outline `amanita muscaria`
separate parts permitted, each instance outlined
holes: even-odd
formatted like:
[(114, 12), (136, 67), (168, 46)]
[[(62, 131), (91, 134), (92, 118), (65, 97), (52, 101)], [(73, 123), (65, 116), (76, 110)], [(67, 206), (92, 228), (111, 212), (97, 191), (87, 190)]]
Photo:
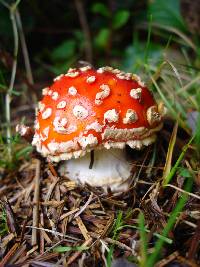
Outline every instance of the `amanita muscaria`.
[[(60, 76), (54, 79), (54, 83), (49, 87), (43, 89), (43, 99), (39, 102), (35, 125), (35, 133), (32, 143), (43, 156), (54, 162), (65, 161), (60, 168), (60, 172), (73, 180), (79, 181), (81, 184), (87, 183), (93, 186), (100, 186), (106, 191), (108, 187), (114, 192), (118, 192), (127, 190), (129, 185), (131, 174), (131, 164), (125, 158), (125, 146), (127, 145), (134, 149), (139, 149), (154, 142), (156, 138), (156, 133), (162, 128), (162, 115), (163, 111), (161, 107), (157, 105), (151, 93), (137, 75), (129, 73), (125, 73), (119, 70), (108, 67), (100, 68), (96, 70), (88, 66), (77, 69), (69, 69), (67, 73)], [(90, 168), (90, 151), (94, 151), (94, 162), (92, 168)]]

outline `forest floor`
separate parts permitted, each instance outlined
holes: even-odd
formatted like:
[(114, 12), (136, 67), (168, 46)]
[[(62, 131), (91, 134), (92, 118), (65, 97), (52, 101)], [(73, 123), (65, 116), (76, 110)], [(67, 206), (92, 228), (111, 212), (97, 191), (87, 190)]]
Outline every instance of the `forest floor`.
[[(65, 177), (58, 176), (57, 165), (47, 162), (34, 151), (28, 160), (23, 160), (18, 168), (8, 172), (4, 170), (0, 184), (0, 192), (2, 217), (0, 222), (1, 236), (1, 254), (2, 260), (0, 266), (111, 266), (112, 258), (124, 257), (139, 266), (199, 266), (200, 262), (199, 246), (200, 232), (200, 173), (192, 171), (197, 163), (193, 157), (196, 148), (191, 144), (185, 145), (190, 139), (187, 133), (182, 130), (177, 130), (177, 125), (171, 119), (166, 119), (164, 127), (159, 134), (156, 144), (141, 151), (126, 150), (131, 160), (134, 177), (132, 185), (128, 191), (118, 196), (114, 196), (111, 192), (106, 196), (99, 188), (80, 187)], [(169, 183), (163, 184), (163, 173), (166, 168), (166, 159), (173, 152), (174, 164), (168, 174), (173, 180)], [(169, 143), (176, 140), (171, 153), (169, 149)]]

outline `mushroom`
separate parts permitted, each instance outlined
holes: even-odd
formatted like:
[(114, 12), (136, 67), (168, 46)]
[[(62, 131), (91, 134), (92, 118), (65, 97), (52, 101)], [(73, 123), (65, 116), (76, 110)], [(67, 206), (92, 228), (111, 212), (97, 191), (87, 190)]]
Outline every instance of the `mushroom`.
[(109, 187), (114, 192), (122, 192), (128, 189), (132, 175), (131, 171), (132, 167), (125, 157), (125, 146), (140, 150), (142, 147), (147, 146), (154, 142), (156, 138), (156, 134), (162, 127), (162, 107), (157, 105), (151, 93), (137, 75), (125, 72), (109, 67), (100, 68), (96, 70), (88, 66), (77, 69), (69, 69), (67, 73), (61, 75), (54, 79), (54, 83), (49, 87), (43, 89), (43, 98), (39, 103), (35, 123), (35, 133), (32, 143), (42, 155), (52, 161), (57, 162), (63, 161), (58, 171), (63, 175), (82, 184), (86, 183), (92, 186), (102, 187), (106, 192)]

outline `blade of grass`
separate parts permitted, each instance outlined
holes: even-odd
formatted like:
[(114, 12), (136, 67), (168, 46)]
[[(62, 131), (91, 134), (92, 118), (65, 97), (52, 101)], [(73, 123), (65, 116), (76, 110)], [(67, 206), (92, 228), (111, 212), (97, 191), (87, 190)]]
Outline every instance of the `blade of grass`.
[(151, 77), (152, 81), (155, 87), (163, 101), (166, 106), (170, 111), (172, 114), (176, 119), (179, 123), (182, 128), (187, 132), (188, 132), (189, 134), (188, 129), (185, 122), (178, 116), (176, 111), (174, 109), (170, 102), (169, 102), (165, 96), (162, 92), (158, 85), (154, 79), (152, 75)]
[(194, 84), (199, 82), (200, 78), (200, 75), (199, 75), (196, 77), (184, 86), (182, 87), (178, 90), (177, 91), (176, 93), (178, 94), (182, 94), (183, 92), (188, 90), (188, 89), (192, 87), (193, 84), (194, 86)]
[[(165, 55), (169, 47), (170, 43), (172, 39), (172, 36), (170, 35), (167, 42), (165, 49), (164, 47), (163, 58), (163, 62), (161, 62), (155, 70), (152, 69), (152, 66), (146, 66), (146, 62), (145, 65), (145, 70), (146, 68), (148, 72), (150, 75), (150, 70), (154, 71), (154, 72), (153, 76), (152, 76), (155, 81), (157, 81), (158, 78), (159, 80), (162, 70), (167, 63), (167, 61), (165, 59)], [(152, 83), (152, 81), (150, 78), (147, 82), (147, 87), (150, 87)]]
[(193, 136), (189, 141), (183, 148), (181, 153), (175, 164), (172, 168), (170, 172), (165, 178), (165, 180), (163, 180), (163, 186), (166, 186), (171, 180), (175, 174), (180, 164), (184, 157), (186, 152), (188, 149), (190, 145), (194, 139), (195, 136)]
[(138, 220), (140, 236), (140, 267), (146, 267), (147, 253), (148, 244), (147, 237), (145, 229), (145, 222), (144, 215), (141, 211), (139, 214)]
[(157, 81), (160, 77), (162, 70), (167, 63), (165, 62), (167, 61), (163, 61), (157, 68), (154, 72), (155, 73), (151, 76), (150, 72), (149, 75), (150, 73), (150, 78), (147, 82), (147, 86), (150, 87), (152, 85), (153, 81)]
[[(183, 193), (179, 199), (176, 205), (176, 206), (171, 213), (168, 220), (166, 225), (161, 234), (166, 237), (167, 237), (169, 233), (172, 229), (176, 221), (179, 214), (183, 209), (186, 203), (188, 196), (187, 194)], [(164, 242), (162, 239), (158, 239), (158, 240), (155, 245), (154, 250), (154, 252), (148, 257), (146, 266), (151, 267), (155, 266), (155, 263), (157, 259), (158, 259), (162, 249)], [(184, 190), (186, 191), (190, 191), (193, 183), (193, 180), (189, 178), (189, 179), (186, 180), (186, 184)]]
[(8, 227), (7, 222), (5, 209), (0, 205), (0, 210), (1, 208), (0, 213), (0, 237), (4, 236), (9, 230), (8, 231)]
[(77, 246), (73, 247), (69, 246), (59, 246), (53, 249), (54, 252), (64, 253), (65, 252), (76, 251), (83, 251), (89, 249), (89, 247), (81, 246)]
[(175, 77), (176, 75), (178, 82), (179, 80), (180, 85), (183, 86), (181, 78), (179, 73), (177, 69), (171, 61), (167, 60), (166, 61), (172, 69), (175, 74)]
[(190, 47), (195, 51), (197, 51), (197, 47), (196, 46), (192, 41), (191, 39), (187, 37), (184, 33), (177, 29), (173, 27), (169, 26), (162, 25), (157, 23), (152, 23), (152, 27), (154, 27), (162, 29), (172, 33), (174, 33), (178, 36), (183, 40), (184, 40), (185, 44), (186, 44)]
[[(171, 244), (174, 242), (169, 238), (167, 238), (163, 236), (162, 235), (157, 233), (153, 233), (154, 236), (158, 238), (163, 240), (165, 242), (169, 244)], [(136, 226), (130, 225), (124, 225), (117, 230), (120, 230), (124, 228), (130, 228), (140, 230), (140, 228)], [(151, 231), (145, 228), (145, 232), (148, 233)]]
[(152, 173), (152, 170), (156, 161), (157, 153), (157, 143), (154, 143), (153, 152), (150, 160), (148, 166), (149, 164), (149, 167), (146, 172), (148, 177), (151, 177)]
[(150, 15), (148, 26), (148, 33), (146, 46), (145, 53), (144, 57), (146, 65), (148, 62), (148, 58), (149, 50), (151, 35), (151, 27), (152, 19), (152, 15)]
[(200, 91), (199, 93), (198, 91), (197, 95), (196, 99), (197, 97), (198, 107), (198, 112), (199, 112), (197, 116), (196, 130), (195, 133), (195, 141), (194, 139), (197, 149), (197, 154), (199, 158), (200, 156)]
[(173, 38), (173, 37), (171, 34), (169, 37), (166, 45), (163, 52), (163, 57), (165, 57), (166, 53), (169, 48), (171, 42)]
[(176, 122), (176, 124), (174, 126), (172, 134), (170, 140), (168, 148), (166, 160), (163, 172), (163, 178), (162, 176), (163, 182), (164, 184), (166, 179), (166, 178), (169, 174), (171, 169), (172, 162), (172, 158), (175, 144), (177, 135), (178, 126), (178, 122)]
[[(116, 240), (118, 236), (118, 232), (120, 228), (121, 227), (123, 222), (122, 221), (122, 211), (119, 211), (119, 212), (115, 221), (113, 228), (113, 235), (112, 239)], [(109, 251), (106, 258), (107, 267), (110, 267), (111, 265), (112, 260), (113, 256), (114, 249), (114, 245), (112, 245), (109, 249)]]
[(191, 77), (195, 77), (195, 75), (196, 77), (195, 72), (192, 65), (193, 65), (190, 59), (190, 56), (188, 55), (188, 51), (185, 47), (181, 47), (181, 50), (186, 62), (186, 66), (185, 66), (188, 72), (190, 73)]
[[(166, 61), (166, 62), (172, 69), (181, 87), (182, 88), (183, 88), (183, 84), (182, 82), (180, 72), (179, 74), (178, 70), (171, 61), (167, 60)], [(184, 105), (178, 101), (174, 102), (176, 103), (176, 106), (177, 110), (181, 113), (179, 114), (184, 114), (185, 118), (187, 115), (185, 111), (184, 106)], [(189, 93), (186, 92), (188, 91), (183, 91), (182, 96), (184, 98), (188, 101), (190, 101), (192, 105), (196, 106), (196, 105), (195, 101), (194, 101)], [(176, 86), (175, 88), (172, 88), (176, 90), (174, 91), (177, 92)]]

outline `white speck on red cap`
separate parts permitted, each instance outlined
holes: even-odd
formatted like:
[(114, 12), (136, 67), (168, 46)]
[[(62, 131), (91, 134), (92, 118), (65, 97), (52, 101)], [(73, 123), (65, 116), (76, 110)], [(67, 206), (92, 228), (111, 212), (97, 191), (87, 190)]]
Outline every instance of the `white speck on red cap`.
[(53, 92), (51, 97), (52, 97), (53, 100), (57, 100), (59, 96), (58, 92)]
[(45, 104), (40, 101), (38, 104), (38, 108), (40, 112), (44, 112), (43, 111), (45, 108)]
[(64, 117), (62, 118), (58, 116), (56, 117), (55, 118), (53, 122), (54, 130), (59, 133), (69, 133), (69, 130), (67, 126), (68, 122), (67, 118)]
[(156, 106), (152, 106), (148, 108), (147, 111), (147, 120), (151, 126), (153, 124), (156, 122), (157, 122), (161, 121), (161, 117), (160, 112), (159, 114)]
[(60, 75), (55, 78), (54, 77), (54, 82), (59, 80), (65, 75), (63, 74)]
[(103, 126), (99, 123), (98, 123), (97, 119), (96, 121), (92, 123), (87, 125), (86, 128), (86, 130), (95, 130), (97, 132), (102, 132), (102, 130)]
[(69, 95), (75, 96), (77, 94), (77, 90), (74, 86), (70, 86), (72, 87), (69, 87), (68, 91)]
[(141, 98), (142, 88), (138, 88), (134, 89), (131, 89), (130, 94), (130, 96), (134, 99), (140, 99)]
[(79, 72), (77, 71), (73, 72), (69, 72), (66, 74), (64, 75), (68, 77), (74, 78), (78, 76), (79, 76)]
[(107, 120), (109, 122), (117, 122), (119, 119), (119, 115), (117, 111), (115, 110), (117, 109), (113, 109), (106, 111), (104, 114), (104, 120)]
[(38, 121), (39, 120), (35, 120), (34, 127), (37, 131), (38, 130), (40, 129), (40, 125)]
[(97, 137), (96, 137), (92, 134), (87, 135), (89, 136), (83, 136), (78, 138), (78, 142), (84, 150), (85, 149), (89, 147), (93, 147), (98, 144), (98, 140)]
[(53, 122), (54, 127), (59, 127), (60, 126), (65, 127), (66, 126), (68, 121), (67, 122), (67, 118), (62, 118), (58, 116), (56, 117), (55, 118)]
[(113, 68), (109, 66), (104, 66), (106, 67), (102, 67), (98, 69), (97, 68), (97, 73), (104, 73), (105, 71), (112, 72), (113, 70)]
[(124, 119), (123, 117), (123, 122), (124, 124), (128, 124), (136, 122), (138, 120), (138, 116), (136, 112), (132, 109), (128, 109), (126, 113), (126, 115)]
[(87, 83), (91, 83), (95, 82), (96, 78), (95, 76), (89, 76), (86, 80)]
[(42, 134), (40, 134), (40, 137), (42, 141), (44, 141), (48, 139), (48, 138), (50, 127), (49, 126), (45, 128), (42, 132)]
[(49, 90), (48, 93), (49, 96), (51, 96), (53, 92), (52, 90)]
[(85, 119), (88, 115), (88, 110), (82, 106), (80, 105), (75, 105), (73, 109), (73, 114), (76, 118), (81, 119)]
[(102, 100), (109, 96), (111, 91), (109, 86), (105, 84), (103, 84), (99, 86), (101, 87), (99, 88), (103, 91), (97, 93), (95, 99), (95, 104), (98, 105), (102, 104), (103, 102)]
[(42, 114), (42, 119), (46, 119), (50, 117), (52, 113), (52, 108), (48, 107), (50, 108), (46, 108), (46, 109)]
[(138, 81), (136, 82), (140, 85), (138, 86), (144, 87), (145, 86), (144, 82), (142, 82), (140, 77), (138, 75), (134, 74), (132, 74), (132, 80)]
[(83, 67), (82, 67), (79, 69), (83, 72), (87, 71), (91, 69), (92, 69), (92, 67), (88, 65)]
[(47, 88), (43, 88), (42, 91), (42, 95), (47, 95), (49, 90), (49, 87), (45, 87)]
[(60, 101), (57, 105), (58, 110), (59, 109), (61, 109), (65, 108), (67, 103), (65, 102), (67, 101)]

